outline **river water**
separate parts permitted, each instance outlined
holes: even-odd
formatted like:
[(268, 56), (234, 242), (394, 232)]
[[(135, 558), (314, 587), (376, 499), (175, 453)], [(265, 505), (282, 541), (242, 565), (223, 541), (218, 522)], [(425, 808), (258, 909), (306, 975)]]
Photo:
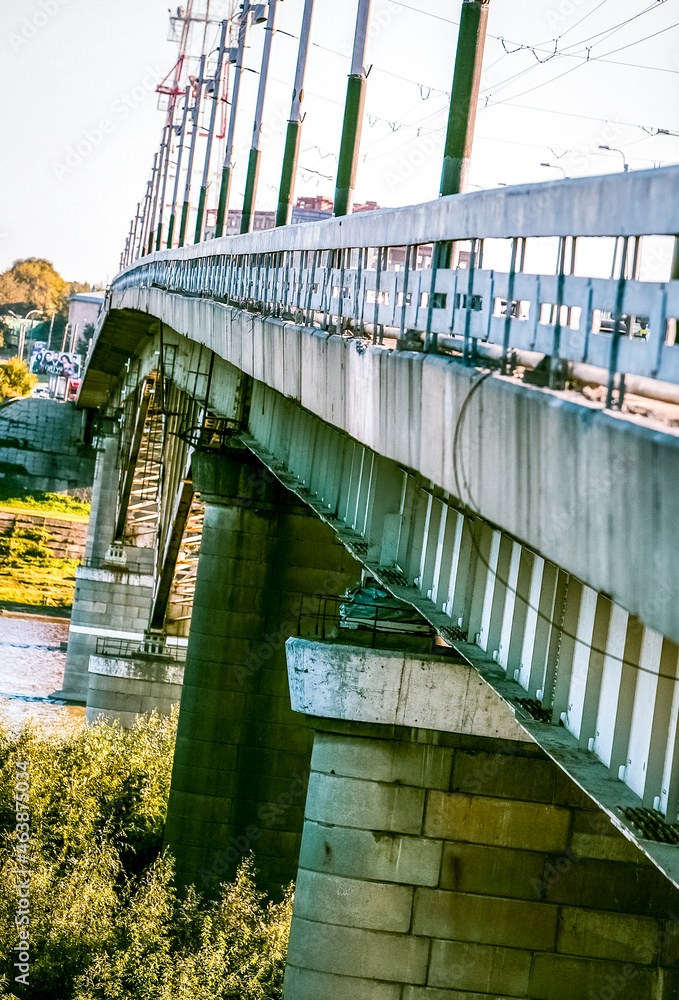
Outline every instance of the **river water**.
[(26, 718), (33, 717), (49, 729), (60, 728), (66, 724), (84, 722), (85, 708), (51, 701), (46, 696), (62, 687), (66, 655), (60, 646), (68, 640), (69, 620), (41, 620), (39, 616), (28, 615), (22, 617), (0, 613), (0, 717), (13, 728), (18, 728)]

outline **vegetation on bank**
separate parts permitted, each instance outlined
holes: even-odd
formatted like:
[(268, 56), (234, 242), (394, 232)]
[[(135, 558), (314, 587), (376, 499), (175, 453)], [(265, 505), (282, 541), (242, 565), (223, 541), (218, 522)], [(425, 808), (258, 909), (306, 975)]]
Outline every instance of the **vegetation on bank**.
[(14, 482), (0, 481), (0, 508), (21, 510), (33, 513), (42, 513), (85, 522), (89, 519), (91, 504), (66, 494), (38, 491), (28, 491)]
[(55, 558), (49, 545), (50, 533), (40, 526), (22, 527), (14, 525), (8, 532), (0, 536), (0, 602), (8, 602), (49, 607), (67, 608), (72, 605), (75, 586), (75, 572), (78, 564), (77, 560)]
[(31, 373), (27, 364), (16, 355), (0, 365), (0, 402), (4, 399), (29, 396), (38, 382), (37, 376)]
[[(68, 298), (71, 294), (91, 291), (88, 283), (70, 282), (62, 278), (51, 262), (43, 258), (32, 257), (17, 260), (5, 271), (0, 274), (0, 349), (5, 344), (16, 344), (17, 338), (16, 326), (18, 321), (12, 315), (24, 317), (34, 310), (39, 310), (39, 315), (31, 318), (37, 321), (30, 328), (30, 339), (37, 341), (49, 341), (51, 332), (51, 347), (58, 348), (62, 344), (69, 311)], [(87, 338), (83, 335), (75, 347), (80, 351)]]
[[(12, 733), (0, 720), (0, 996), (56, 1000), (280, 1000), (291, 909), (290, 895), (280, 904), (267, 903), (254, 886), (252, 861), (244, 860), (235, 883), (224, 884), (218, 899), (204, 902), (192, 891), (180, 898), (172, 885), (172, 857), (161, 851), (176, 729), (176, 714), (170, 719), (154, 713), (139, 720), (131, 731), (104, 722), (56, 735), (28, 722), (19, 733)], [(18, 940), (14, 922), (19, 897), (12, 865), (15, 848), (14, 787), (18, 761), (28, 761), (30, 829), (30, 968), (28, 989), (14, 980), (12, 951)]]

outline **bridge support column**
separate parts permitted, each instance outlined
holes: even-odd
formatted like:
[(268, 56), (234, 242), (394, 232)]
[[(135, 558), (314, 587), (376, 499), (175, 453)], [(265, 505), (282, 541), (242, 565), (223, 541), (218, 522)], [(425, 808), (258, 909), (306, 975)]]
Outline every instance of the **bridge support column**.
[(115, 534), (119, 472), (118, 467), (118, 426), (111, 420), (99, 440), (84, 562), (76, 571), (76, 586), (72, 610), (63, 689), (54, 695), (82, 703), (87, 702), (90, 656), (96, 653), (97, 641), (101, 639), (142, 639), (144, 630), (148, 627), (148, 618), (153, 589), (153, 549), (120, 545), (112, 551)]
[(318, 517), (279, 484), (245, 448), (235, 446), (226, 454), (193, 453), (193, 483), (206, 505), (182, 694), (165, 840), (175, 855), (178, 884), (196, 883), (199, 890), (210, 892), (220, 881), (232, 878), (243, 856), (253, 850), (261, 886), (274, 895), (296, 875), (312, 739), (304, 718), (290, 710), (284, 645), (287, 638), (298, 631), (302, 596), (312, 594), (340, 594), (359, 577), (361, 570)]
[(471, 667), (439, 658), (292, 640), (287, 644), (292, 706), (312, 717), (316, 728), (284, 991), (285, 1000), (501, 1000), (519, 996), (536, 1000), (604, 1000), (675, 996), (679, 950), (679, 891), (616, 829), (605, 814), (519, 729), (510, 706), (491, 690)]

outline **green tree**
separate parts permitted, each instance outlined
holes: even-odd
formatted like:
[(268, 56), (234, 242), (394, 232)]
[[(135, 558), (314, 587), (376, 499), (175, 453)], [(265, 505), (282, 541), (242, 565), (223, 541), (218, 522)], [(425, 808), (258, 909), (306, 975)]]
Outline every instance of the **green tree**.
[(37, 377), (29, 372), (28, 365), (17, 357), (13, 357), (6, 363), (0, 366), (0, 399), (10, 397), (24, 397), (29, 395), (37, 383)]
[(0, 275), (0, 314), (10, 308), (24, 316), (31, 309), (40, 309), (48, 317), (53, 311), (60, 317), (65, 319), (68, 314), (68, 298), (71, 294), (90, 291), (92, 287), (87, 283), (65, 281), (55, 269), (52, 263), (46, 259), (33, 257), (15, 261), (11, 267)]
[[(173, 858), (161, 852), (177, 722), (177, 711), (169, 718), (154, 713), (139, 719), (130, 730), (105, 722), (48, 733), (32, 722), (16, 733), (0, 720), (0, 995), (29, 1000), (280, 1000), (291, 912), (291, 892), (279, 904), (270, 903), (256, 888), (253, 858), (245, 858), (234, 883), (224, 883), (216, 900), (204, 900), (192, 888), (180, 895), (173, 886)], [(14, 923), (20, 892), (12, 863), (16, 852), (14, 793), (17, 773), (27, 773), (30, 829), (30, 987), (15, 983), (13, 967), (17, 931)]]

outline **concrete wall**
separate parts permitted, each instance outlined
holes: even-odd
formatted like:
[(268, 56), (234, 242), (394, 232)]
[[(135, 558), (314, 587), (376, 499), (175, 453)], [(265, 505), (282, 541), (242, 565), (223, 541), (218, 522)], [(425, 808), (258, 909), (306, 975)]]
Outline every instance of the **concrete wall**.
[(679, 893), (537, 746), (382, 726), (344, 732), (334, 731), (318, 732), (314, 745), (284, 995), (286, 1000), (501, 1000), (520, 997), (535, 1000), (673, 1000), (679, 961)]
[[(179, 296), (145, 288), (114, 294), (114, 307), (134, 309), (159, 317), (176, 331), (214, 350), (219, 356), (255, 378), (252, 413), (269, 390), (298, 401), (306, 409), (375, 451), (416, 471), (594, 589), (610, 594), (614, 601), (659, 632), (679, 642), (679, 602), (670, 598), (679, 592), (679, 566), (673, 556), (679, 508), (679, 435), (605, 410), (593, 404), (495, 375), (476, 387), (480, 374), (453, 359), (364, 347), (363, 343), (242, 312), (210, 301)], [(658, 580), (668, 599), (657, 601)]]
[(84, 565), (76, 569), (76, 584), (69, 633), (67, 659), (62, 696), (82, 702), (86, 701), (90, 678), (89, 673), (90, 656), (95, 653), (97, 638), (108, 638), (141, 641), (147, 628), (153, 592), (152, 566), (139, 570), (132, 567), (96, 566)]
[(184, 668), (183, 664), (170, 659), (138, 654), (133, 657), (118, 657), (114, 655), (91, 655), (89, 661), (89, 683), (87, 695), (86, 719), (91, 722), (102, 716), (109, 720), (118, 719), (123, 726), (132, 726), (137, 715), (155, 710), (169, 716), (172, 706), (180, 702)]
[[(298, 629), (303, 598), (316, 594), (341, 594), (361, 577), (359, 568), (326, 525), (275, 481), (247, 450), (234, 448), (227, 454), (194, 452), (193, 480), (206, 506), (183, 685), (165, 838), (176, 860), (177, 881), (181, 884), (195, 883), (202, 891), (213, 892), (222, 880), (233, 878), (243, 855), (254, 851), (260, 885), (275, 897), (295, 877), (303, 822), (303, 809), (313, 734), (302, 716), (291, 711), (286, 668), (285, 640)], [(304, 619), (302, 627), (315, 628), (315, 619)]]
[(55, 557), (61, 559), (75, 559), (80, 560), (84, 557), (88, 523), (64, 519), (55, 516), (8, 509), (0, 509), (0, 534), (7, 534), (18, 528), (43, 528), (48, 532), (50, 537), (47, 542)]
[(85, 414), (75, 408), (74, 404), (36, 398), (26, 398), (7, 404), (0, 409), (0, 478), (15, 477), (27, 489), (59, 492), (71, 489), (91, 487), (94, 475), (94, 449), (84, 443)]

